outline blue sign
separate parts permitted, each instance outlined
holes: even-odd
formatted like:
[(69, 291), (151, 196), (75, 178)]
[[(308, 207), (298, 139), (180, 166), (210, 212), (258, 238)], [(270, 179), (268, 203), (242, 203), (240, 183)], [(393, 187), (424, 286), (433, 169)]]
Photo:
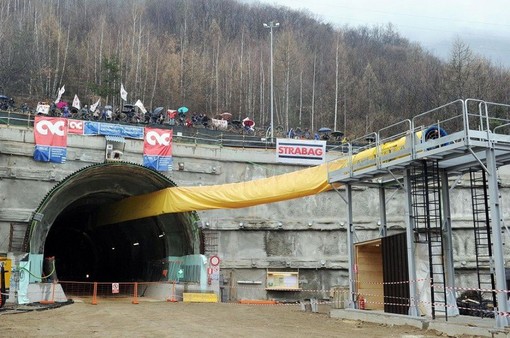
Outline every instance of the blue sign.
[(67, 150), (65, 147), (48, 146), (40, 145), (35, 145), (34, 158), (36, 161), (47, 162), (59, 163), (61, 164), (66, 162)]
[(84, 127), (84, 135), (93, 135), (116, 136), (137, 139), (144, 139), (144, 128), (137, 126), (124, 125), (109, 123), (104, 123), (92, 121), (86, 121)]
[(149, 168), (154, 169), (160, 171), (171, 171), (172, 169), (173, 164), (173, 160), (172, 156), (164, 156), (148, 155), (144, 155), (143, 158), (143, 165)]

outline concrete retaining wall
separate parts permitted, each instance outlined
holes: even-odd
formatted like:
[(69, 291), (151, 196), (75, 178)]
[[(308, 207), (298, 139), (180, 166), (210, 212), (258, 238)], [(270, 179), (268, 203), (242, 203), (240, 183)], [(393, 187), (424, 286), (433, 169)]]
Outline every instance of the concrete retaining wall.
[[(328, 297), (330, 288), (347, 284), (348, 278), (347, 266), (346, 215), (346, 205), (336, 191), (330, 191), (315, 196), (240, 209), (229, 209), (198, 212), (205, 229), (219, 232), (218, 254), (222, 260), (221, 267), (224, 281), (222, 285), (230, 288), (230, 296), (240, 299), (261, 298), (289, 298)], [(86, 166), (104, 161), (105, 138), (69, 135), (68, 161), (62, 165), (37, 162), (32, 159), (34, 145), (32, 129), (0, 126), (0, 252), (7, 252), (10, 224), (14, 222), (28, 222), (32, 213), (50, 189), (68, 175)], [(166, 173), (178, 186), (209, 185), (252, 180), (301, 169), (302, 167), (276, 164), (274, 150), (232, 148), (173, 143), (174, 171)], [(462, 181), (451, 193), (451, 209), (454, 232), (454, 253), (458, 286), (469, 285), (475, 263), (474, 243), (471, 225), (471, 201), (467, 181)], [(354, 188), (354, 219), (356, 226), (357, 237), (360, 241), (378, 237), (379, 199), (377, 190), (368, 188)], [(264, 288), (267, 269), (291, 269), (300, 271), (300, 286), (307, 290), (318, 290), (311, 294), (304, 292), (266, 292)], [(390, 232), (404, 231), (404, 214), (403, 193), (386, 192), (388, 227)], [(127, 139), (123, 159), (137, 163), (142, 163), (142, 141)], [(502, 205), (510, 205), (509, 176), (507, 167), (500, 170)], [(262, 282), (250, 287), (239, 287), (235, 282), (240, 280), (252, 280)], [(508, 221), (508, 208), (503, 207), (504, 217)], [(510, 256), (509, 248), (505, 246), (505, 256)], [(183, 170), (176, 170), (181, 162)]]

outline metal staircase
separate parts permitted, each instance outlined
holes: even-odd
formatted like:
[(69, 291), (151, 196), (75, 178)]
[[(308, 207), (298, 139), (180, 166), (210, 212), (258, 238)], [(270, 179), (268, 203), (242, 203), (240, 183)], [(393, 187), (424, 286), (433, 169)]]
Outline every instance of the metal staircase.
[(8, 248), (9, 252), (24, 252), (25, 250), (24, 246), (25, 240), (27, 236), (27, 231), (28, 225), (25, 223), (11, 223), (10, 226), (9, 240), (9, 244)]
[[(478, 284), (478, 289), (485, 290), (495, 290), (495, 279), (493, 265), (492, 246), (491, 237), (492, 233), (490, 223), (490, 213), (486, 172), (483, 170), (478, 171), (470, 170), (470, 182), (472, 202), (473, 224), (475, 244), (477, 280)], [(496, 306), (496, 293), (493, 291), (479, 291), (480, 300), (489, 298)], [(477, 312), (482, 316), (487, 315), (482, 311)]]
[(411, 203), (413, 211), (414, 222), (415, 242), (427, 244), (428, 252), (431, 293), (432, 317), (434, 320), (440, 312), (447, 320), (447, 305), (446, 284), (443, 241), (442, 216), (441, 203), (441, 191), (438, 161), (421, 161), (411, 169)]

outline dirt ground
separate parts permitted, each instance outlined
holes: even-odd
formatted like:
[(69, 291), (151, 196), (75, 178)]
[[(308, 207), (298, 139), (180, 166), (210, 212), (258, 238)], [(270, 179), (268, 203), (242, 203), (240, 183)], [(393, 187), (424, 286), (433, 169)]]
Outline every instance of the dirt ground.
[(174, 303), (148, 300), (141, 298), (138, 305), (126, 300), (100, 300), (96, 306), (87, 301), (76, 300), (71, 304), (52, 309), (15, 313), (11, 311), (0, 311), (0, 337), (90, 337), (94, 336), (109, 337), (353, 337), (437, 337), (442, 335), (434, 331), (424, 331), (408, 326), (390, 326), (363, 322), (328, 318), (329, 307), (324, 305), (319, 308), (319, 313), (304, 312), (299, 305), (244, 305), (231, 303), (225, 304)]

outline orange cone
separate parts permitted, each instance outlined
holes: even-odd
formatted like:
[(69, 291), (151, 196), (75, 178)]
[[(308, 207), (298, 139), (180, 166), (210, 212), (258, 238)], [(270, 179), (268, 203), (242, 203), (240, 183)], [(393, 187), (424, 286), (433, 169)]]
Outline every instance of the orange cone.
[(172, 287), (172, 293), (170, 298), (166, 300), (169, 302), (177, 302), (177, 300), (175, 296), (175, 282), (174, 280)]
[(49, 300), (41, 300), (40, 303), (43, 304), (54, 304), (55, 302), (54, 303), (55, 286), (55, 281), (53, 281), (52, 286), (52, 292), (51, 299)]

